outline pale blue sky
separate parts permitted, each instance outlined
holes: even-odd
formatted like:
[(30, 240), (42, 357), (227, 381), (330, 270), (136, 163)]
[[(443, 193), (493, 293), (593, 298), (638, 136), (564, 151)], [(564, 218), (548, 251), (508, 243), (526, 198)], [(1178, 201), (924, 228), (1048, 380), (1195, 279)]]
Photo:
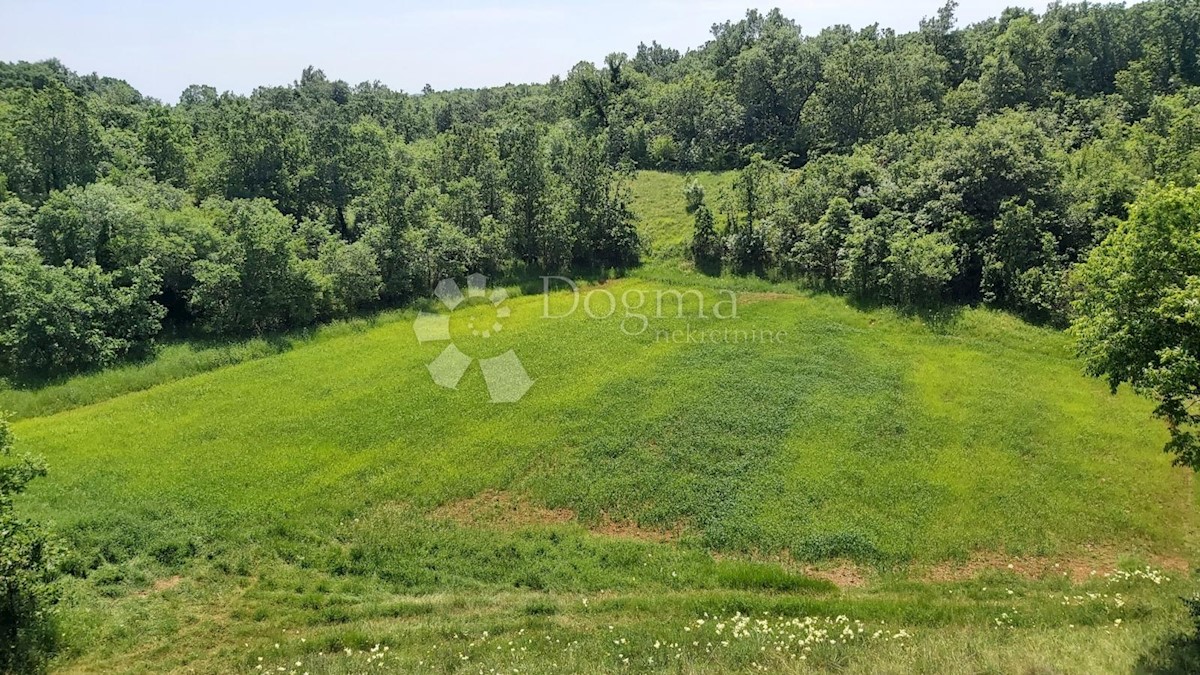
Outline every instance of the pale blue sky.
[[(859, 27), (874, 22), (903, 31), (915, 29), (921, 16), (933, 15), (944, 0), (774, 0), (611, 0), (607, 2), (552, 2), (548, 0), (473, 0), (426, 3), (367, 0), (237, 2), (214, 0), (192, 4), (162, 0), (68, 1), (0, 0), (0, 61), (35, 60), (56, 57), (78, 72), (95, 72), (125, 79), (144, 93), (173, 103), (188, 84), (211, 84), (218, 89), (247, 93), (256, 85), (290, 83), (309, 63), (323, 69), (329, 77), (355, 83), (373, 79), (413, 93), (427, 82), (439, 89), (547, 81), (552, 74), (563, 74), (580, 60), (600, 61), (610, 51), (634, 52), (639, 41), (654, 41), (683, 50), (703, 44), (714, 22), (740, 18), (749, 5), (765, 10), (777, 5), (811, 34), (828, 25), (846, 23)], [(1011, 0), (962, 0), (958, 14), (964, 25), (997, 14), (1010, 4), (1044, 10), (1044, 4)]]

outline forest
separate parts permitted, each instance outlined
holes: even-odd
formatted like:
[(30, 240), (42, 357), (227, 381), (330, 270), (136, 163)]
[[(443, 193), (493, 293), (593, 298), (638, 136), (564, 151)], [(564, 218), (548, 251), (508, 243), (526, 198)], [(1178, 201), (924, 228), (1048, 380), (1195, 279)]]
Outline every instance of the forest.
[[(776, 10), (714, 25), (708, 43), (683, 53), (652, 41), (539, 84), (408, 94), (372, 81), (351, 85), (310, 66), (289, 86), (263, 86), (246, 96), (190, 85), (173, 104), (146, 97), (122, 80), (75, 73), (57, 61), (0, 63), (0, 375), (15, 384), (39, 382), (148, 355), (165, 335), (244, 335), (283, 330), (409, 302), (444, 277), (476, 271), (510, 276), (568, 269), (623, 270), (649, 253), (629, 209), (629, 182), (637, 170), (737, 170), (733, 190), (709, 196), (695, 183), (686, 196), (696, 222), (690, 257), (703, 271), (796, 279), (872, 302), (915, 308), (982, 303), (1057, 327), (1078, 319), (1082, 350), (1094, 373), (1172, 394), (1172, 428), (1190, 421), (1197, 389), (1195, 225), (1163, 235), (1182, 253), (1163, 262), (1183, 284), (1175, 290), (1156, 279), (1158, 325), (1133, 335), (1112, 316), (1123, 292), (1147, 309), (1146, 292), (1103, 286), (1128, 258), (1131, 204), (1149, 221), (1164, 201), (1195, 214), (1200, 146), (1200, 2), (1155, 0), (1134, 5), (1056, 3), (1040, 14), (1013, 8), (985, 22), (959, 27), (953, 0), (910, 33), (836, 26), (809, 33)], [(1086, 273), (1077, 269), (1111, 235), (1111, 244)]]

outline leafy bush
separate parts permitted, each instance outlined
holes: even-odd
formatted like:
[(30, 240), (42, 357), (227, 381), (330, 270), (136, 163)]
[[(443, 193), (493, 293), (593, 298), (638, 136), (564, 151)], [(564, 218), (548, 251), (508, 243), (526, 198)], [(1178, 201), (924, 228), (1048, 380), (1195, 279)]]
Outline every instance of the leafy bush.
[(685, 204), (688, 214), (695, 214), (698, 210), (705, 202), (705, 191), (702, 185), (696, 180), (692, 180), (684, 189)]
[(93, 265), (86, 267), (56, 267), (43, 265), (36, 251), (29, 248), (0, 246), (0, 370), (21, 379), (45, 377), (110, 365), (122, 358), (144, 354), (151, 348), (153, 339), (160, 331), (165, 310), (153, 299), (158, 292), (159, 278), (145, 263), (119, 272), (108, 273)]
[(788, 573), (778, 565), (736, 561), (721, 562), (717, 568), (717, 580), (721, 587), (740, 590), (769, 590), (790, 592), (801, 591), (825, 591), (834, 590), (835, 586), (827, 581)]
[(0, 672), (26, 672), (42, 670), (55, 643), (49, 612), (55, 598), (52, 583), (58, 575), (57, 563), (58, 551), (44, 529), (34, 522), (20, 518), (14, 513), (14, 497), (24, 491), (29, 481), (46, 474), (45, 463), (27, 456), (12, 462), (13, 437), (7, 418), (0, 416), (0, 457), (7, 461), (0, 468)]
[(691, 246), (692, 258), (698, 268), (706, 272), (719, 272), (724, 247), (721, 238), (716, 231), (712, 212), (704, 204), (700, 204), (695, 211), (695, 228)]

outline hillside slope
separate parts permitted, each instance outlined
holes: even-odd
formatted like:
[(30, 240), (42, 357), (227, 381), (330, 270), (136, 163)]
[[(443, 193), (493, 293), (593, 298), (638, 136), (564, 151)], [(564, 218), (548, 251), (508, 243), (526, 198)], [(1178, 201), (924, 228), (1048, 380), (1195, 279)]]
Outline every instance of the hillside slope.
[[(417, 345), (411, 325), (402, 322), (195, 377), (66, 413), (21, 422), (16, 428), (26, 447), (50, 458), (55, 475), (34, 494), (39, 506), (63, 525), (85, 528), (90, 536), (149, 537), (168, 524), (205, 545), (276, 529), (282, 515), (312, 531), (391, 502), (427, 509), (489, 489), (518, 491), (596, 522), (601, 516), (694, 534), (704, 545), (723, 550), (789, 551), (803, 559), (847, 556), (864, 562), (945, 559), (983, 548), (1021, 553), (1057, 553), (1078, 545), (1104, 543), (1176, 555), (1184, 550), (1192, 522), (1188, 476), (1156, 451), (1163, 433), (1149, 418), (1149, 404), (1132, 396), (1110, 396), (1102, 383), (1082, 378), (1061, 337), (986, 311), (967, 310), (945, 334), (887, 312), (859, 312), (829, 297), (741, 294), (737, 320), (677, 318), (653, 319), (644, 335), (626, 336), (615, 319), (543, 319), (540, 296), (518, 298), (503, 332), (491, 340), (462, 335), (460, 347), (487, 355), (515, 348), (537, 384), (518, 405), (490, 405), (478, 370), (469, 370), (458, 392), (434, 387), (425, 368), (443, 345)], [(692, 327), (787, 332), (782, 344), (679, 344), (656, 340), (656, 331), (682, 329)], [(614, 293), (661, 288), (630, 279), (604, 287)], [(559, 294), (551, 311), (566, 311), (571, 296)], [(485, 321), (486, 305), (464, 314)]]
[[(505, 317), (476, 300), (449, 315), (454, 344), (471, 357), (489, 358), (514, 350), (535, 383), (518, 403), (491, 404), (479, 363), (472, 363), (456, 391), (437, 387), (427, 370), (446, 343), (418, 343), (411, 311), (332, 329), (316, 339), (194, 375), (151, 364), (116, 380), (60, 389), (93, 404), (77, 407), (50, 391), (15, 428), (23, 448), (47, 456), (52, 472), (23, 500), (23, 508), (51, 522), (68, 545), (62, 668), (88, 670), (226, 670), (305, 663), (314, 672), (352, 672), (383, 663), (385, 644), (390, 668), (446, 672), (482, 665), (550, 672), (623, 666), (632, 653), (647, 666), (716, 672), (762, 666), (760, 647), (780, 647), (767, 662), (781, 668), (810, 653), (827, 667), (988, 668), (1005, 671), (1050, 666), (1094, 672), (1173, 662), (1177, 654), (1159, 643), (1182, 625), (1181, 580), (1167, 581), (1160, 568), (1183, 571), (1194, 557), (1196, 516), (1191, 476), (1158, 451), (1166, 433), (1150, 418), (1151, 403), (1082, 376), (1064, 335), (987, 310), (967, 309), (928, 321), (760, 280), (701, 277), (672, 260), (670, 250), (635, 276), (545, 297), (511, 288)], [(690, 641), (697, 621), (738, 611), (811, 619), (815, 628), (843, 613), (882, 633), (887, 623), (917, 635), (915, 648), (902, 639), (804, 652), (802, 643), (774, 643), (768, 629), (725, 649)], [(683, 240), (682, 195), (634, 207), (660, 213), (658, 240)], [(1120, 603), (1110, 600), (1114, 580), (1100, 576), (1135, 563), (1152, 565), (1121, 581)], [(498, 635), (529, 650), (511, 654), (488, 646)], [(737, 291), (737, 318), (716, 318), (731, 310), (727, 288)], [(503, 329), (485, 338), (474, 333), (500, 319)], [(659, 656), (658, 643), (675, 644), (676, 654)], [(1113, 626), (1130, 628), (1126, 638), (1110, 639)]]

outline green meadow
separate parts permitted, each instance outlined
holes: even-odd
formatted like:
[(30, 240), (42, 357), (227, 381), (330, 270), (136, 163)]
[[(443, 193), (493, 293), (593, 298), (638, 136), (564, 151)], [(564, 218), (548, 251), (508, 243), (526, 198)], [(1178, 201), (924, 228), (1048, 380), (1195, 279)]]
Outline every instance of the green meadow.
[[(22, 449), (45, 456), (51, 470), (20, 502), (25, 513), (50, 523), (67, 548), (57, 669), (84, 672), (664, 672), (788, 671), (1063, 672), (1188, 671), (1192, 654), (1178, 640), (1190, 623), (1179, 597), (1193, 591), (1187, 572), (1196, 553), (1195, 489), (1190, 471), (1172, 467), (1151, 402), (1083, 376), (1066, 335), (993, 311), (969, 308), (933, 318), (855, 306), (845, 299), (767, 280), (701, 277), (674, 256), (690, 238), (680, 176), (643, 172), (635, 184), (635, 210), (655, 252), (650, 264), (624, 278), (581, 284), (578, 293), (512, 285), (502, 330), (485, 339), (471, 329), (495, 321), (495, 307), (477, 299), (449, 315), (454, 345), (478, 360), (514, 351), (535, 383), (518, 403), (492, 404), (477, 361), (453, 390), (435, 386), (426, 367), (447, 344), (417, 341), (416, 309), (330, 326), (309, 334), (229, 345), (173, 345), (151, 361), (30, 391), (0, 392), (0, 401), (21, 415), (14, 427)], [(700, 179), (713, 195), (728, 176), (706, 175)]]

